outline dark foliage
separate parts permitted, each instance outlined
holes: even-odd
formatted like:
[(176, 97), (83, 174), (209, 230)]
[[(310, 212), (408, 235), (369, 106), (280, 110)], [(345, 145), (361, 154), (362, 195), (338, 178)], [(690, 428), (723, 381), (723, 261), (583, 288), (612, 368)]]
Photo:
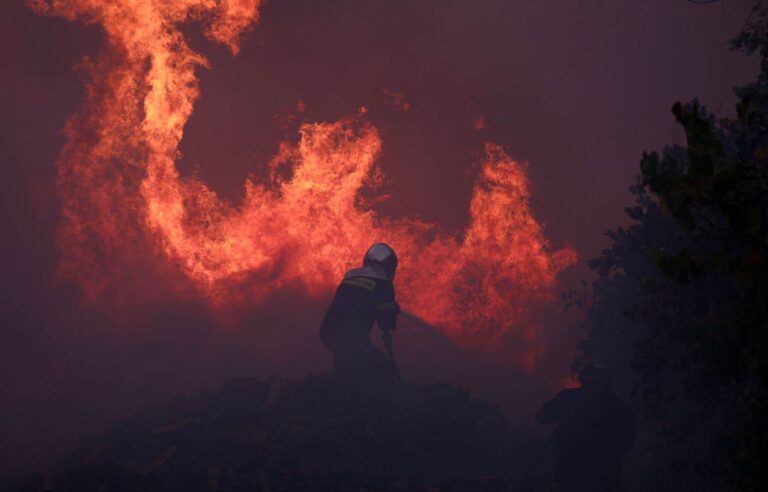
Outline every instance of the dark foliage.
[(762, 460), (768, 450), (768, 396), (765, 391), (768, 374), (768, 50), (768, 11), (758, 4), (740, 36), (734, 42), (734, 48), (763, 58), (758, 80), (736, 90), (738, 105), (735, 119), (716, 117), (697, 101), (675, 104), (671, 112), (686, 132), (687, 146), (669, 146), (660, 154), (655, 152), (644, 154), (637, 183), (631, 188), (637, 203), (626, 211), (634, 224), (608, 233), (613, 245), (589, 263), (598, 275), (586, 321), (587, 336), (574, 369), (587, 360), (600, 360), (613, 365), (628, 394), (632, 393), (644, 414), (657, 424), (660, 432), (654, 473), (665, 480), (670, 490), (763, 490), (767, 475)]

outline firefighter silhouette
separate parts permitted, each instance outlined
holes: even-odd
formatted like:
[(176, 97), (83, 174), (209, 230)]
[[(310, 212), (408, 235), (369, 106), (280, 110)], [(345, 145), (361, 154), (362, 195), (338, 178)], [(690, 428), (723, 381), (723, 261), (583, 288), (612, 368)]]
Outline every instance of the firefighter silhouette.
[(391, 348), (391, 335), (396, 327), (396, 319), (400, 309), (396, 301), (393, 281), (398, 264), (397, 256), (392, 248), (382, 242), (370, 247), (364, 257), (363, 266), (347, 272), (340, 284), (321, 324), (320, 337), (324, 345), (333, 355), (334, 364), (333, 371), (334, 378), (345, 383), (367, 385), (387, 385), (396, 382), (399, 378), (393, 360), (371, 343), (370, 333), (375, 323), (383, 332), (385, 343)]
[(622, 463), (634, 441), (635, 429), (634, 417), (629, 407), (616, 396), (611, 389), (611, 374), (605, 366), (591, 364), (584, 367), (580, 375), (580, 387), (561, 391), (551, 400), (543, 405), (535, 417), (538, 422), (544, 424), (559, 423), (551, 438), (551, 444), (554, 449), (554, 479), (570, 491), (587, 492), (611, 492), (619, 490), (619, 479)]

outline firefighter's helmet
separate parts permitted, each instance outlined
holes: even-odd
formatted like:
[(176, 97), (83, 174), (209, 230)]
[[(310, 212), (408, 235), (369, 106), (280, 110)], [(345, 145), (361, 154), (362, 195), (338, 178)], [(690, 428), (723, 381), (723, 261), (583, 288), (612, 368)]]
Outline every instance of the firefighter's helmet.
[(367, 267), (379, 268), (383, 269), (386, 274), (388, 279), (393, 280), (398, 264), (398, 260), (395, 251), (388, 245), (384, 243), (376, 243), (369, 248), (364, 256), (363, 265)]

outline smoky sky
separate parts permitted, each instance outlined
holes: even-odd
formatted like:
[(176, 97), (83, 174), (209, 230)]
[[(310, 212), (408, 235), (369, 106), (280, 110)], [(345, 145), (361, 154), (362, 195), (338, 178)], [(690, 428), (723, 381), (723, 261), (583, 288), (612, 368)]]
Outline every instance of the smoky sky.
[[(674, 101), (696, 97), (719, 114), (733, 114), (732, 86), (747, 82), (756, 72), (756, 61), (730, 51), (728, 42), (744, 24), (753, 2), (742, 0), (697, 6), (683, 0), (593, 1), (486, 0), (474, 2), (439, 0), (273, 0), (264, 7), (258, 27), (245, 36), (237, 58), (201, 37), (199, 25), (184, 26), (192, 47), (208, 56), (211, 68), (199, 70), (202, 95), (186, 128), (179, 167), (183, 174), (196, 173), (220, 194), (237, 202), (246, 176), (261, 178), (280, 141), (294, 139), (300, 122), (333, 121), (367, 108), (368, 119), (382, 131), (383, 149), (379, 164), (386, 177), (384, 192), (392, 198), (374, 205), (382, 216), (420, 217), (453, 232), (463, 229), (482, 142), (502, 144), (512, 157), (529, 163), (533, 211), (554, 246), (573, 245), (582, 262), (563, 275), (563, 290), (590, 276), (584, 262), (608, 244), (602, 231), (627, 222), (623, 212), (642, 152), (684, 139), (669, 111)], [(73, 443), (79, 433), (91, 431), (146, 404), (160, 402), (178, 392), (214, 387), (226, 377), (275, 374), (289, 376), (327, 369), (328, 361), (315, 336), (325, 300), (297, 300), (286, 291), (234, 328), (220, 329), (203, 307), (193, 302), (141, 306), (137, 312), (115, 314), (83, 303), (75, 287), (56, 281), (58, 205), (54, 188), (56, 158), (64, 142), (62, 131), (67, 119), (82, 103), (84, 88), (78, 63), (99, 51), (103, 38), (97, 26), (35, 16), (18, 0), (0, 6), (0, 196), (2, 301), (0, 343), (0, 475), (10, 475), (49, 462)], [(400, 342), (403, 364), (426, 379), (461, 377), (456, 361), (468, 358), (443, 342), (415, 337), (405, 329)], [(513, 371), (473, 381), (500, 401), (541, 397), (524, 376)], [(553, 333), (551, 368), (566, 368), (573, 351), (573, 322), (551, 311), (541, 319)], [(392, 93), (402, 94), (409, 110), (392, 104)], [(292, 111), (299, 99), (306, 106), (303, 114)], [(521, 412), (538, 403), (518, 404)]]

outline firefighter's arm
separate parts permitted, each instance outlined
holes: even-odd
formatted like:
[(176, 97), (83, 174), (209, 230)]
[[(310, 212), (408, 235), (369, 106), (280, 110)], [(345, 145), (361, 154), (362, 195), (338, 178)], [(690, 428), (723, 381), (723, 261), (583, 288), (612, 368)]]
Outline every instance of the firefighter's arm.
[(400, 307), (396, 301), (392, 300), (378, 303), (376, 307), (377, 315), (377, 321), (381, 330), (394, 331), (396, 328), (396, 323), (397, 315), (400, 311)]
[(395, 291), (391, 282), (381, 282), (374, 293), (376, 316), (377, 322), (380, 328), (385, 331), (394, 331), (396, 327), (396, 322), (397, 316), (400, 311), (400, 307), (395, 300)]

